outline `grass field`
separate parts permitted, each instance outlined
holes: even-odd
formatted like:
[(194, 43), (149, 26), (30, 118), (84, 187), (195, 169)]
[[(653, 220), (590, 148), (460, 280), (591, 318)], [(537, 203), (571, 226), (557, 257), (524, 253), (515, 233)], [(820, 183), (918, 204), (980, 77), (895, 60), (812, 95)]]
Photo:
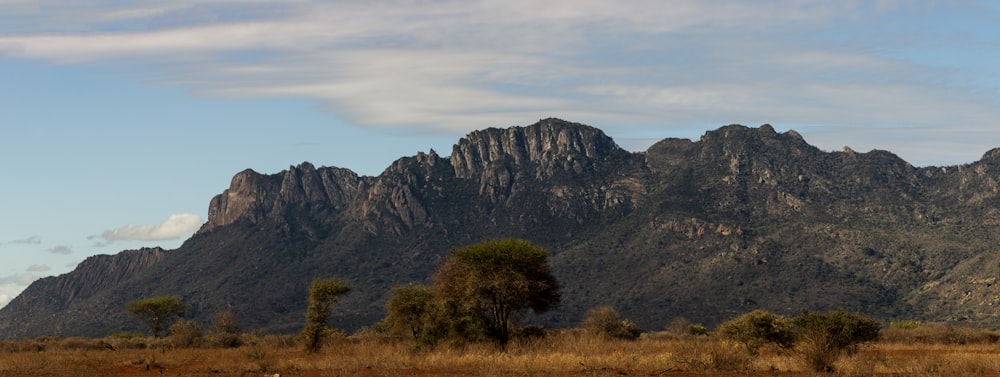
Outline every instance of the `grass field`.
[(743, 347), (712, 336), (678, 336), (667, 333), (645, 334), (635, 341), (604, 339), (576, 331), (552, 333), (543, 338), (516, 341), (502, 351), (489, 344), (471, 344), (460, 346), (417, 347), (407, 341), (368, 334), (332, 338), (319, 353), (306, 353), (293, 336), (257, 336), (243, 333), (240, 347), (214, 348), (197, 342), (185, 347), (176, 346), (176, 339), (120, 338), (91, 339), (51, 337), (0, 342), (0, 376), (275, 376), (557, 376), (945, 376), (1000, 376), (1000, 345), (994, 332), (944, 326), (924, 326), (913, 330), (884, 329), (881, 339), (840, 358), (833, 373), (810, 372), (797, 349), (764, 348), (758, 355), (751, 355)]

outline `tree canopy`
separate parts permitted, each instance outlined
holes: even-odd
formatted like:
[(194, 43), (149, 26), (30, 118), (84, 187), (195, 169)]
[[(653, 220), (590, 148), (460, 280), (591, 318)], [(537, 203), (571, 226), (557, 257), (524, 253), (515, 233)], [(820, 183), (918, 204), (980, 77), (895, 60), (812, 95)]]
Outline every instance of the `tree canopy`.
[(125, 305), (125, 311), (133, 315), (148, 327), (153, 337), (159, 337), (160, 332), (164, 329), (171, 323), (178, 318), (183, 318), (185, 311), (189, 308), (176, 296), (157, 296), (131, 301)]
[(536, 313), (543, 313), (558, 305), (560, 301), (559, 286), (548, 265), (546, 251), (525, 240), (515, 239), (485, 241), (453, 250), (448, 258), (435, 274), (434, 290), (444, 299), (467, 302), (473, 305), (482, 316), (486, 326), (487, 336), (504, 345), (508, 342), (517, 316), (529, 309)]

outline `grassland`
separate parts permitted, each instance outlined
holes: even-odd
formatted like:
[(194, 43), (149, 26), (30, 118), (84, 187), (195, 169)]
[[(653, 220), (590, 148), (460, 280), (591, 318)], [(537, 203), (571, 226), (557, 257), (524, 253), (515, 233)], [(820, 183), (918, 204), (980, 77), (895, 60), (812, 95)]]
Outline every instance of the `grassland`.
[(1000, 345), (994, 332), (944, 326), (924, 326), (914, 329), (886, 329), (879, 340), (840, 358), (833, 373), (811, 373), (796, 350), (766, 348), (754, 356), (740, 346), (715, 337), (651, 333), (633, 341), (599, 338), (577, 331), (563, 331), (540, 338), (517, 340), (502, 351), (489, 344), (472, 344), (417, 348), (412, 342), (365, 333), (331, 339), (318, 353), (307, 353), (292, 336), (242, 334), (242, 346), (226, 348), (210, 347), (206, 343), (177, 346), (176, 339), (122, 338), (49, 338), (0, 341), (0, 376), (275, 376), (593, 376), (1000, 376)]

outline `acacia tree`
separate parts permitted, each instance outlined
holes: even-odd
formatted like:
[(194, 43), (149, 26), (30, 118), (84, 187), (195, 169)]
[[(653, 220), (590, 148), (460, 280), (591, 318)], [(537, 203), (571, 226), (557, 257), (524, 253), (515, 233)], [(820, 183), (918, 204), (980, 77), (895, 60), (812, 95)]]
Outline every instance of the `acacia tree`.
[(178, 318), (183, 318), (185, 311), (189, 308), (176, 296), (157, 296), (131, 301), (125, 305), (125, 311), (131, 314), (146, 325), (149, 329), (153, 337), (159, 337), (160, 332), (164, 329), (171, 323)]
[(333, 331), (327, 323), (330, 316), (330, 308), (337, 300), (340, 295), (350, 291), (350, 287), (342, 280), (335, 278), (322, 279), (316, 278), (311, 284), (308, 297), (308, 305), (306, 313), (306, 320), (302, 333), (302, 338), (306, 349), (311, 352), (316, 352), (321, 348), (323, 339)]
[(453, 250), (443, 265), (436, 271), (434, 289), (442, 299), (471, 304), (482, 317), (487, 336), (503, 346), (509, 341), (517, 316), (529, 309), (538, 314), (545, 312), (559, 304), (560, 300), (559, 287), (547, 264), (547, 252), (525, 240), (515, 239), (485, 241)]

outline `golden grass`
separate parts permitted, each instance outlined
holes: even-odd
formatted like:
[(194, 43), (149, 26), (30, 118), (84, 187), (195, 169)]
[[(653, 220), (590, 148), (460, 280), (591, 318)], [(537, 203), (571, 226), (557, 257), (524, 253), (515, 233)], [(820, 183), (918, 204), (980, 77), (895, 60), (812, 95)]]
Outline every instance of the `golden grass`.
[[(408, 342), (365, 335), (332, 339), (318, 354), (307, 353), (289, 337), (274, 336), (262, 337), (246, 335), (242, 346), (237, 348), (174, 348), (165, 340), (133, 339), (86, 339), (78, 338), (11, 341), (0, 342), (0, 376), (58, 376), (147, 375), (162, 370), (164, 375), (217, 376), (258, 375), (396, 375), (507, 376), (545, 375), (550, 376), (631, 375), (650, 376), (689, 373), (706, 376), (780, 373), (813, 376), (797, 351), (766, 347), (753, 357), (742, 347), (708, 336), (677, 337), (668, 335), (648, 334), (635, 341), (604, 339), (566, 330), (540, 339), (515, 341), (502, 351), (489, 344), (419, 348)], [(836, 364), (837, 374), (849, 376), (1000, 376), (1000, 346), (991, 342), (960, 344), (880, 342), (862, 347), (857, 353), (842, 357)]]

